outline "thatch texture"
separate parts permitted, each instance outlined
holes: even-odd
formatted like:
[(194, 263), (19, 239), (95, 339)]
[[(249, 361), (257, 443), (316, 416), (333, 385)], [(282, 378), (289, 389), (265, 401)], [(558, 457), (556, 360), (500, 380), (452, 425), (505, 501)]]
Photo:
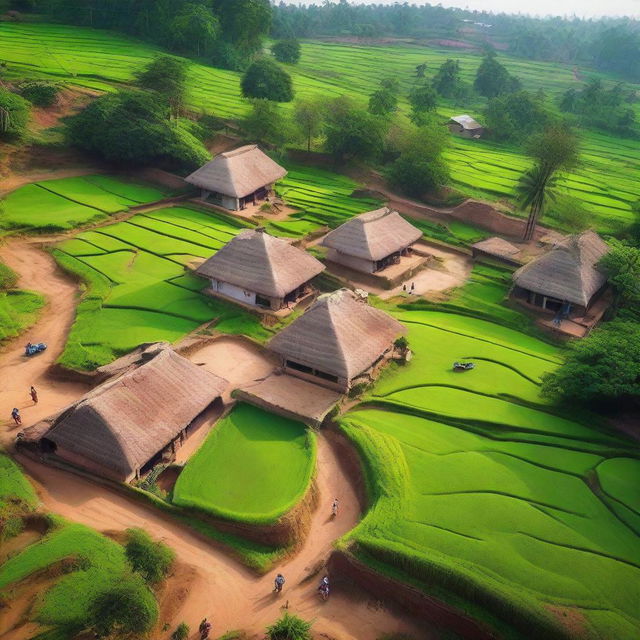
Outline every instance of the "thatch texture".
[(344, 254), (367, 260), (374, 261), (380, 260), (409, 246), (421, 238), (422, 232), (404, 219), (396, 212), (385, 207), (356, 216), (329, 233), (322, 241), (323, 245)]
[(272, 298), (282, 298), (323, 271), (324, 265), (308, 253), (293, 246), (284, 240), (270, 235), (261, 229), (242, 231), (197, 269), (198, 274), (205, 277), (217, 279)]
[(450, 119), (451, 121), (456, 123), (460, 125), (464, 129), (470, 131), (482, 129), (482, 125), (481, 125), (474, 119), (468, 115), (464, 114), (463, 115), (455, 116)]
[(59, 415), (45, 437), (59, 447), (82, 459), (86, 459), (127, 478), (166, 446), (223, 392), (227, 385), (227, 381), (190, 362), (165, 345), (152, 345), (145, 352), (148, 359), (117, 377), (101, 384)]
[(588, 231), (566, 238), (549, 251), (516, 271), (513, 277), (514, 283), (521, 288), (550, 297), (587, 307), (592, 297), (606, 282), (606, 277), (596, 266), (601, 257), (608, 252), (609, 247), (595, 232)]
[(188, 176), (185, 181), (209, 191), (240, 198), (244, 197), (267, 185), (272, 184), (286, 175), (287, 171), (266, 155), (255, 145), (247, 145), (237, 149), (217, 155), (209, 162)]
[(471, 245), (471, 247), (486, 254), (504, 258), (508, 258), (512, 259), (520, 253), (520, 249), (502, 238), (498, 237), (492, 237), (475, 243)]
[(302, 315), (276, 335), (269, 343), (269, 348), (285, 358), (336, 376), (349, 380), (366, 370), (391, 346), (394, 340), (406, 331), (402, 324), (384, 312), (363, 302), (351, 290), (341, 289), (332, 293), (321, 295)]

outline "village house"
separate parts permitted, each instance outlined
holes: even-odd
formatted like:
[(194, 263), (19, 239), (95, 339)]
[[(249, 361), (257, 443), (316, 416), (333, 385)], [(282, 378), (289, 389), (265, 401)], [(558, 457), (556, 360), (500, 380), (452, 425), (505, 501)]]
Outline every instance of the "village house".
[(490, 237), (475, 243), (471, 245), (472, 256), (474, 260), (486, 258), (512, 266), (519, 266), (522, 264), (521, 259), (521, 249), (502, 238), (498, 237)]
[(447, 124), (450, 132), (463, 137), (477, 139), (481, 137), (484, 133), (484, 127), (474, 119), (468, 115), (460, 115), (451, 118)]
[(313, 291), (310, 281), (325, 269), (324, 265), (308, 253), (293, 246), (285, 240), (270, 235), (261, 228), (242, 231), (199, 267), (195, 272), (209, 279), (211, 284), (205, 292), (253, 307), (275, 311), (292, 306), (303, 297)]
[(422, 237), (422, 232), (404, 219), (396, 212), (385, 207), (380, 209), (368, 212), (352, 218), (326, 235), (321, 244), (328, 248), (327, 260), (364, 273), (377, 273), (389, 266), (400, 262), (401, 257), (410, 254), (412, 245)]
[(230, 210), (240, 210), (269, 196), (275, 182), (281, 179), (287, 174), (286, 170), (261, 151), (256, 145), (248, 145), (220, 154), (188, 176), (185, 180), (201, 189), (201, 198), (212, 202)]
[(357, 294), (347, 289), (341, 289), (331, 293), (321, 295), (302, 315), (272, 338), (268, 346), (270, 350), (279, 355), (285, 372), (341, 392), (346, 392), (356, 383), (370, 381), (373, 368), (387, 356), (393, 352), (395, 340), (406, 332), (402, 324), (384, 312), (371, 306)]
[(606, 287), (607, 280), (606, 275), (597, 268), (597, 263), (609, 250), (608, 246), (594, 231), (586, 231), (580, 234), (570, 236), (557, 243), (551, 250), (518, 269), (513, 276), (514, 287), (512, 293), (514, 297), (541, 309), (566, 315), (571, 311), (579, 313), (585, 313), (600, 296)]
[(93, 389), (79, 400), (59, 413), (23, 431), (18, 437), (18, 446), (25, 449), (75, 466), (112, 480), (128, 482), (140, 477), (164, 458), (172, 458), (176, 450), (189, 435), (195, 420), (210, 407), (222, 402), (220, 397), (227, 385), (227, 381), (194, 364), (178, 354), (167, 343), (152, 343), (137, 351), (134, 359), (124, 356), (124, 367), (115, 366), (111, 369), (123, 371)]

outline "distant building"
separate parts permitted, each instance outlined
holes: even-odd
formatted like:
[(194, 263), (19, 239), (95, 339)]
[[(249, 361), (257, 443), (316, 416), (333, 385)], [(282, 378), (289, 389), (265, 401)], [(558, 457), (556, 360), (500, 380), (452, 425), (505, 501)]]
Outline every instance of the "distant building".
[(484, 127), (481, 125), (474, 119), (468, 115), (460, 115), (451, 118), (449, 121), (447, 126), (452, 133), (468, 138), (472, 138), (476, 139), (481, 137), (484, 133)]
[(368, 305), (364, 300), (348, 289), (341, 289), (332, 293), (321, 295), (302, 315), (272, 338), (268, 347), (282, 358), (283, 367), (287, 373), (345, 393), (359, 381), (369, 381), (371, 371), (385, 356), (393, 351), (395, 339), (405, 333), (405, 329), (401, 323), (384, 312)]
[(220, 397), (227, 385), (227, 381), (196, 365), (179, 355), (166, 343), (154, 343), (143, 347), (122, 359), (122, 367), (116, 362), (108, 368), (118, 373), (92, 390), (76, 402), (58, 414), (24, 430), (18, 437), (19, 446), (110, 479), (125, 482), (138, 478), (166, 456), (171, 458), (177, 448), (189, 434), (191, 425), (197, 417), (215, 402), (221, 402)]
[(561, 241), (546, 253), (533, 260), (516, 271), (513, 276), (514, 287), (513, 295), (537, 307), (555, 312), (586, 311), (606, 288), (607, 278), (597, 267), (597, 263), (609, 250), (608, 246), (594, 231), (586, 231), (580, 234), (570, 236)]
[(185, 181), (202, 189), (202, 200), (209, 199), (213, 202), (229, 210), (238, 210), (265, 198), (273, 188), (274, 183), (286, 175), (287, 171), (266, 155), (255, 145), (248, 145), (217, 155), (209, 162), (188, 176)]
[(354, 217), (326, 235), (321, 244), (328, 248), (327, 260), (366, 273), (377, 273), (389, 265), (398, 262), (401, 256), (408, 254), (412, 245), (422, 237), (422, 232), (404, 219), (398, 213), (387, 208), (382, 208)]
[(293, 246), (284, 240), (270, 235), (262, 229), (247, 229), (236, 236), (197, 269), (196, 273), (209, 279), (211, 283), (210, 293), (254, 307), (259, 307), (275, 311), (294, 304), (303, 296), (311, 291), (310, 281), (325, 269), (324, 265), (308, 253)]
[(511, 265), (520, 266), (522, 263), (520, 259), (521, 249), (500, 237), (490, 237), (471, 245), (472, 255), (473, 259), (484, 258), (488, 258)]

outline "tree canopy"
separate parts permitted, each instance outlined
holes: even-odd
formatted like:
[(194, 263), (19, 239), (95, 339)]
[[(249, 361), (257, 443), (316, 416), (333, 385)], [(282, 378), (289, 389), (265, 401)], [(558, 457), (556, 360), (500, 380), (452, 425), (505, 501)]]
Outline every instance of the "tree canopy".
[(0, 87), (0, 139), (11, 141), (23, 137), (26, 132), (30, 112), (29, 103), (23, 98)]
[(268, 100), (254, 98), (251, 102), (251, 109), (242, 121), (241, 125), (246, 137), (254, 142), (266, 144), (276, 147), (281, 147), (292, 138), (290, 122), (283, 114), (279, 104)]
[(436, 110), (437, 106), (437, 96), (436, 92), (430, 83), (425, 81), (413, 87), (409, 93), (408, 100), (411, 106), (411, 118), (414, 123), (419, 125), (426, 120), (427, 114)]
[(253, 62), (246, 71), (241, 80), (241, 89), (244, 97), (270, 100), (276, 102), (290, 102), (294, 95), (291, 78), (283, 68), (274, 61), (266, 57), (262, 57)]
[(491, 133), (492, 137), (498, 140), (512, 140), (516, 141), (525, 140), (534, 133), (540, 132), (549, 119), (547, 112), (542, 101), (531, 93), (525, 90), (493, 97), (489, 101), (485, 113), (486, 124)]
[(607, 275), (609, 283), (613, 286), (615, 296), (614, 303), (614, 308), (621, 316), (633, 318), (640, 320), (640, 248), (632, 246), (619, 242), (615, 242), (608, 253), (604, 255), (600, 262), (599, 266)]
[(301, 47), (299, 41), (296, 39), (287, 39), (275, 43), (271, 48), (272, 53), (278, 62), (285, 63), (295, 64), (299, 61), (301, 54)]
[(326, 105), (323, 96), (315, 96), (313, 97), (297, 99), (294, 105), (294, 121), (300, 133), (304, 138), (307, 144), (307, 150), (310, 151), (313, 139), (319, 136), (322, 131), (326, 115)]
[(494, 53), (487, 53), (484, 57), (477, 71), (474, 86), (475, 90), (482, 95), (488, 98), (492, 98), (507, 93), (512, 93), (519, 90), (522, 87), (520, 81), (509, 73), (505, 67), (498, 61)]
[(170, 115), (177, 117), (184, 104), (186, 91), (187, 71), (187, 64), (184, 60), (168, 55), (162, 54), (157, 56), (141, 71), (137, 75), (137, 84), (144, 89), (155, 91), (159, 96), (161, 100), (166, 101), (170, 109)]

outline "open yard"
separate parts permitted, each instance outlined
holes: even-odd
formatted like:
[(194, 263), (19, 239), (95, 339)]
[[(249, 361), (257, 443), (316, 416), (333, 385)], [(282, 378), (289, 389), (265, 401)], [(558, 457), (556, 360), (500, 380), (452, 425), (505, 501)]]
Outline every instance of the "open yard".
[[(640, 498), (634, 488), (640, 469), (640, 450), (597, 428), (549, 413), (538, 393), (540, 375), (558, 365), (557, 349), (512, 330), (480, 320), (438, 312), (408, 310), (398, 316), (409, 328), (409, 341), (416, 354), (410, 364), (388, 371), (361, 406), (342, 417), (341, 426), (363, 454), (372, 506), (360, 525), (349, 536), (357, 556), (383, 571), (419, 583), (431, 593), (503, 628), (506, 622), (543, 638), (556, 625), (579, 637), (636, 638), (638, 626), (640, 553), (637, 542), (640, 529)], [(461, 374), (450, 371), (455, 359), (472, 359), (477, 369)]]
[(296, 505), (309, 489), (315, 467), (316, 443), (314, 434), (302, 424), (264, 411), (246, 404), (239, 404), (214, 429), (199, 450), (189, 461), (180, 475), (173, 491), (173, 502), (179, 506), (192, 507), (213, 515), (252, 524), (271, 524)]

